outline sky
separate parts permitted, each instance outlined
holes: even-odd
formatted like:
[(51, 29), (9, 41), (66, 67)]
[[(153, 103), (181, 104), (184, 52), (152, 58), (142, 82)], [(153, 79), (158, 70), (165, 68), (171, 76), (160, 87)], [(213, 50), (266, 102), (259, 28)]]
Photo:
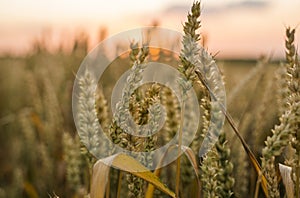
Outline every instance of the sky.
[[(162, 26), (182, 32), (182, 25), (194, 0), (85, 0), (12, 0), (0, 0), (0, 52), (8, 52), (16, 54), (21, 54), (29, 50), (33, 41), (46, 34), (50, 35), (49, 39), (53, 46), (61, 42), (69, 43), (74, 35), (83, 30), (89, 33), (91, 37), (91, 46), (96, 45), (97, 35), (101, 27), (108, 28), (108, 36), (130, 29), (152, 24), (156, 20)], [(289, 25), (295, 27), (300, 24), (300, 0), (294, 0), (202, 0), (202, 25), (201, 32), (205, 35), (207, 47), (211, 53), (218, 53), (218, 57), (231, 58), (257, 58), (263, 54), (267, 55), (271, 54), (275, 57), (282, 57), (284, 53), (284, 28)], [(296, 37), (300, 38), (300, 29), (298, 28)]]

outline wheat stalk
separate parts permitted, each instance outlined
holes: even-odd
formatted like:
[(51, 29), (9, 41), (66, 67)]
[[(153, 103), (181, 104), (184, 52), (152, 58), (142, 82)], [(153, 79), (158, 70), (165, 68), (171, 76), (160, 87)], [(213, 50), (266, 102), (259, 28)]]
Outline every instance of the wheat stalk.
[(294, 39), (295, 29), (286, 28), (286, 59), (287, 63), (286, 65), (288, 85), (289, 90), (290, 94), (288, 99), (288, 103), (291, 109), (290, 122), (289, 121), (290, 129), (293, 134), (292, 142), (292, 146), (295, 150), (295, 154), (293, 155), (294, 161), (293, 159), (292, 170), (293, 174), (292, 178), (294, 182), (295, 190), (295, 197), (298, 198), (300, 197), (300, 118), (299, 120), (300, 115), (299, 110), (292, 111), (296, 108), (299, 108), (300, 104), (300, 63), (298, 59), (298, 55), (295, 49)]
[[(142, 79), (142, 73), (146, 66), (146, 64), (143, 64), (145, 60), (148, 55), (149, 51), (147, 44), (146, 44), (139, 50), (137, 44), (132, 43), (130, 46), (131, 47), (131, 51), (129, 56), (131, 60), (132, 64), (131, 72), (127, 79), (127, 82), (124, 88), (122, 93), (122, 97), (121, 101), (117, 103), (116, 110), (113, 120), (112, 124), (110, 125), (110, 129), (109, 133), (113, 143), (118, 144), (130, 151), (139, 151), (142, 145), (142, 139), (127, 133), (131, 130), (126, 120), (130, 115), (130, 102), (132, 99), (132, 94), (134, 94), (136, 85), (139, 85)], [(143, 190), (143, 180), (131, 174), (127, 174), (126, 176), (128, 184), (128, 197), (141, 197)], [(142, 117), (135, 119), (143, 119), (143, 115)], [(138, 117), (141, 115), (137, 115)]]
[(183, 41), (182, 39), (183, 48), (181, 51), (180, 57), (181, 63), (178, 68), (179, 72), (183, 73), (183, 77), (180, 82), (182, 89), (183, 100), (182, 100), (180, 105), (181, 107), (181, 116), (179, 132), (178, 139), (178, 156), (177, 160), (176, 179), (176, 195), (179, 196), (180, 176), (181, 157), (180, 156), (183, 133), (182, 130), (184, 121), (183, 116), (185, 112), (184, 106), (184, 99), (186, 92), (192, 87), (192, 82), (196, 80), (196, 76), (194, 72), (196, 63), (197, 62), (196, 57), (199, 51), (197, 42), (200, 40), (200, 35), (196, 32), (200, 27), (200, 22), (198, 19), (201, 13), (200, 6), (200, 2), (194, 2), (191, 9), (191, 13), (187, 15), (188, 21), (184, 24), (183, 28), (184, 32)]
[(276, 174), (275, 165), (275, 157), (281, 155), (284, 149), (292, 140), (292, 144), (296, 151), (294, 166), (293, 165), (295, 188), (295, 196), (299, 198), (299, 176), (297, 179), (297, 175), (299, 170), (299, 156), (297, 152), (299, 152), (299, 148), (297, 148), (298, 141), (297, 138), (297, 131), (299, 131), (300, 119), (299, 121), (300, 104), (299, 100), (300, 82), (300, 71), (299, 62), (298, 62), (294, 44), (293, 45), (295, 29), (286, 28), (286, 62), (287, 60), (286, 69), (287, 73), (286, 76), (286, 80), (288, 87), (288, 91), (289, 95), (287, 99), (287, 107), (284, 114), (280, 118), (280, 125), (275, 126), (272, 137), (267, 137), (266, 146), (263, 150), (262, 167), (268, 181), (268, 188), (270, 197), (278, 197), (280, 196), (278, 188), (278, 179)]

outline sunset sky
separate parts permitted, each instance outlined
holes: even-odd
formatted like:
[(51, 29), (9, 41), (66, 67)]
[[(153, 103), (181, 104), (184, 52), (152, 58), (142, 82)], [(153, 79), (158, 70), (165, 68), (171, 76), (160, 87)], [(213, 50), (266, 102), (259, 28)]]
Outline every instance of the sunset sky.
[[(181, 31), (183, 23), (190, 6), (194, 0), (130, 0), (126, 1), (122, 0), (53, 0), (49, 1), (43, 0), (0, 0), (0, 52), (9, 52), (17, 54), (28, 51), (33, 40), (39, 37), (45, 32), (51, 35), (51, 42), (55, 44), (62, 40), (66, 42), (77, 32), (84, 30), (88, 32), (91, 36), (91, 45), (96, 45), (96, 35), (101, 27), (107, 27), (109, 35), (133, 28), (149, 25), (154, 21), (158, 21), (161, 26)], [(300, 24), (300, 0), (228, 0), (224, 1), (216, 0), (202, 0), (203, 9), (202, 18), (202, 32), (207, 36), (207, 46), (212, 53), (219, 52), (219, 57), (240, 58), (256, 58), (263, 54), (273, 54), (274, 57), (279, 57), (283, 55), (284, 37), (284, 27), (290, 25), (294, 27)], [(300, 38), (300, 28), (297, 28), (297, 37)]]

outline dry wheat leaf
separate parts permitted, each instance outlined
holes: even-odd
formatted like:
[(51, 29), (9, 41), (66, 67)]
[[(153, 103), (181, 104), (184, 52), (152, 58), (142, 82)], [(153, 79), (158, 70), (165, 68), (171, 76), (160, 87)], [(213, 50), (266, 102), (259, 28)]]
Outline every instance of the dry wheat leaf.
[(109, 175), (110, 170), (110, 166), (106, 165), (107, 164), (100, 160), (98, 160), (95, 164), (93, 168), (93, 172), (91, 184), (91, 190), (90, 194), (91, 198), (104, 198), (106, 187)]
[(291, 176), (292, 168), (288, 166), (281, 164), (279, 164), (279, 168), (282, 179), (286, 190), (286, 194), (287, 198), (294, 198), (294, 186)]
[[(254, 155), (251, 151), (250, 149), (250, 152), (246, 150), (248, 157), (249, 155), (250, 161), (251, 161), (253, 166), (254, 166), (254, 168), (258, 175), (260, 175), (262, 173), (262, 169), (260, 165), (257, 161), (257, 160)], [(268, 197), (267, 181), (266, 177), (263, 175), (261, 175), (261, 186), (263, 190), (265, 195)]]
[(94, 166), (91, 187), (91, 198), (103, 198), (105, 194), (106, 184), (108, 180), (110, 168), (110, 165), (123, 171), (129, 172), (134, 175), (141, 178), (150, 183), (163, 192), (167, 194), (172, 197), (175, 197), (175, 193), (166, 187), (159, 179), (156, 175), (155, 175), (133, 158), (125, 154), (117, 154), (104, 159), (102, 159), (97, 161)]

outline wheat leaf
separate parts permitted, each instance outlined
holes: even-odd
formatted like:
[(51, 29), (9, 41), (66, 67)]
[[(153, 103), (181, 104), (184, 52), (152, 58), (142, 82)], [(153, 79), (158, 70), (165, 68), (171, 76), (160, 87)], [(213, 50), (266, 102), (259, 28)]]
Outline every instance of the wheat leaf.
[(110, 167), (111, 166), (130, 173), (136, 176), (141, 178), (150, 183), (163, 192), (167, 194), (172, 197), (175, 197), (175, 193), (166, 187), (159, 179), (156, 175), (151, 172), (137, 161), (133, 158), (125, 154), (117, 154), (110, 157), (103, 159), (97, 161), (94, 166), (91, 187), (91, 198), (103, 198), (105, 194), (106, 184), (108, 180), (109, 175)]
[(291, 177), (292, 168), (288, 166), (281, 164), (279, 164), (279, 168), (282, 179), (286, 190), (286, 194), (287, 198), (294, 198), (294, 184)]
[(104, 162), (102, 160), (98, 160), (95, 164), (93, 168), (93, 172), (91, 184), (91, 190), (90, 194), (91, 198), (104, 198), (105, 193), (106, 189), (106, 183), (107, 185), (110, 170), (110, 166), (109, 166)]

